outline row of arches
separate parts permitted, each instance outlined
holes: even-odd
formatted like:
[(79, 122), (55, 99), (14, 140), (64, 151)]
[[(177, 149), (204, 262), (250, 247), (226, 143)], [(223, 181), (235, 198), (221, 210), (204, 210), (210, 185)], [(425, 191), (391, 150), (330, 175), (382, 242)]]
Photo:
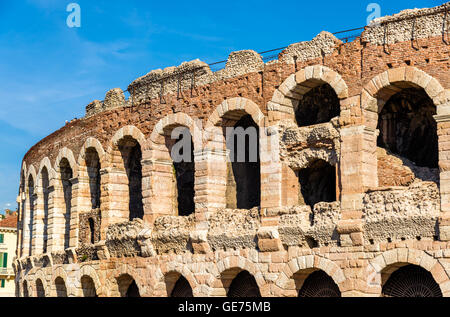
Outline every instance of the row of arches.
[[(22, 168), (21, 190), (22, 231), (21, 242), (22, 255), (30, 255), (46, 251), (50, 238), (53, 250), (76, 246), (78, 242), (77, 231), (78, 214), (95, 209), (101, 212), (101, 226), (136, 218), (152, 221), (160, 215), (177, 215), (186, 216), (194, 213), (197, 205), (204, 207), (248, 209), (262, 205), (262, 192), (280, 191), (281, 186), (268, 182), (276, 171), (262, 172), (265, 165), (260, 156), (265, 150), (260, 148), (266, 134), (257, 129), (256, 142), (251, 142), (249, 133), (244, 136), (244, 161), (228, 163), (225, 157), (238, 154), (228, 146), (226, 129), (230, 127), (246, 129), (251, 127), (266, 128), (267, 119), (256, 104), (247, 99), (239, 97), (225, 100), (208, 119), (206, 130), (211, 128), (213, 136), (205, 141), (198, 123), (183, 113), (169, 115), (157, 123), (149, 140), (134, 126), (126, 126), (117, 132), (105, 151), (97, 139), (89, 138), (83, 147), (77, 163), (70, 149), (62, 148), (54, 165), (45, 157), (37, 173), (33, 166)], [(361, 94), (361, 110), (369, 126), (380, 129), (378, 145), (411, 160), (419, 166), (436, 167), (438, 158), (436, 124), (433, 117), (438, 112), (444, 90), (437, 81), (418, 69), (411, 67), (402, 69), (400, 77), (396, 69), (382, 74), (370, 81)], [(269, 119), (273, 113), (282, 113), (284, 118), (295, 120), (299, 126), (308, 126), (329, 121), (348, 111), (348, 87), (340, 75), (325, 66), (317, 65), (308, 67), (292, 75), (277, 89), (268, 105)], [(304, 170), (295, 171), (299, 189), (299, 202), (313, 206), (316, 202), (337, 200), (337, 165), (318, 159), (312, 159)], [(175, 162), (173, 157), (177, 142), (184, 141), (191, 146), (178, 153), (183, 159)], [(256, 145), (257, 157), (250, 162), (250, 151)], [(91, 229), (89, 241), (94, 241), (95, 232)], [(178, 136), (173, 138), (174, 131), (178, 131)]]
[[(384, 273), (382, 292), (382, 297), (442, 297), (443, 294), (439, 285), (430, 273), (418, 265), (404, 264), (403, 266), (391, 268), (389, 273)], [(294, 274), (295, 290), (297, 296), (301, 298), (308, 297), (341, 297), (342, 293), (339, 287), (327, 273), (319, 269), (301, 270)], [(223, 272), (221, 279), (227, 297), (236, 298), (251, 298), (261, 297), (260, 289), (254, 277), (248, 271), (236, 268)], [(194, 297), (192, 288), (188, 280), (178, 272), (170, 272), (164, 277), (167, 297), (178, 297), (185, 298)], [(40, 276), (35, 281), (34, 296), (39, 297), (51, 296), (56, 297), (68, 297), (68, 292), (65, 280), (59, 276), (54, 279), (53, 294), (47, 291)], [(131, 275), (125, 273), (116, 278), (117, 288), (117, 296), (124, 297), (141, 297), (141, 292), (138, 285)], [(83, 275), (80, 280), (80, 286), (81, 290), (78, 295), (84, 297), (99, 297), (93, 278), (87, 275)], [(33, 295), (33, 291), (26, 279), (22, 284), (21, 296), (28, 297)]]

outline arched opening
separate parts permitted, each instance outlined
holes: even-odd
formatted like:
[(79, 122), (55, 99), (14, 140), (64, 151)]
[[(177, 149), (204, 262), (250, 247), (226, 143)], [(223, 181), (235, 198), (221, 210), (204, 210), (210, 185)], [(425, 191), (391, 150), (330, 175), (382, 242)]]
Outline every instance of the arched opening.
[(133, 278), (129, 275), (125, 274), (120, 276), (117, 280), (119, 291), (121, 297), (140, 297), (140, 292), (138, 287), (136, 283)]
[(64, 249), (69, 248), (70, 244), (70, 220), (71, 216), (72, 196), (72, 184), (73, 172), (69, 162), (66, 158), (63, 158), (60, 163), (60, 177), (61, 179), (64, 198), (65, 209), (64, 212), (64, 233), (65, 231), (64, 240)]
[(166, 288), (169, 295), (170, 293), (170, 297), (179, 297), (184, 298), (193, 297), (193, 292), (191, 287), (189, 283), (186, 278), (179, 274), (175, 274), (169, 273), (165, 278)]
[(129, 136), (125, 136), (118, 144), (119, 151), (120, 151), (128, 180), (129, 209), (129, 220), (132, 220), (136, 218), (142, 219), (144, 214), (143, 206), (142, 185), (142, 164), (141, 166), (142, 157), (141, 146), (136, 140)]
[(21, 200), (20, 204), (21, 210), (19, 207), (19, 214), (20, 212), (19, 218), (21, 221), (21, 228), (20, 235), (20, 255), (23, 256), (24, 252), (24, 246), (26, 230), (26, 225), (27, 227), (26, 220), (27, 208), (25, 203), (23, 203), (22, 197), (24, 197), (25, 193), (26, 184), (25, 177), (25, 173), (26, 172), (22, 171), (21, 178), (20, 186), (20, 190), (19, 194), (21, 195)]
[[(261, 201), (260, 159), (259, 152), (259, 128), (250, 115), (246, 115), (239, 112), (231, 112), (227, 114), (225, 123), (226, 129), (226, 145), (230, 159), (227, 165), (227, 181), (226, 194), (227, 208), (248, 209), (259, 206)], [(233, 129), (229, 129), (231, 124)]]
[(443, 297), (440, 287), (434, 279), (430, 272), (417, 265), (407, 265), (399, 268), (391, 274), (382, 289), (382, 295), (385, 297)]
[(313, 209), (315, 204), (322, 202), (332, 202), (336, 201), (336, 168), (323, 160), (316, 160), (311, 162), (307, 168), (298, 171), (299, 187), (300, 185), (299, 194), (299, 205), (309, 205)]
[[(255, 279), (248, 271), (242, 271), (236, 275), (229, 285), (227, 296), (230, 297), (261, 297), (260, 291)], [(222, 280), (225, 286), (230, 280), (227, 281), (226, 275), (222, 274), (223, 277)]]
[(341, 293), (339, 288), (330, 276), (321, 270), (305, 270), (294, 274), (294, 278), (298, 292), (298, 297), (341, 297)]
[(88, 177), (89, 177), (89, 187), (90, 191), (91, 205), (92, 209), (100, 208), (101, 199), (101, 188), (100, 161), (99, 156), (96, 149), (91, 147), (86, 150), (85, 158)]
[(385, 148), (389, 152), (409, 160), (419, 167), (438, 168), (438, 147), (437, 124), (433, 116), (436, 115), (436, 109), (431, 98), (427, 94), (424, 89), (415, 87), (409, 87), (399, 91), (390, 97), (382, 108), (378, 118), (378, 128), (380, 132), (377, 143), (379, 147)]
[(29, 297), (28, 285), (27, 281), (24, 281), (23, 284), (23, 297)]
[(316, 80), (312, 79), (302, 84), (306, 87), (301, 86), (300, 93), (305, 91), (305, 87), (310, 90), (302, 95), (295, 110), (295, 116), (298, 126), (301, 127), (313, 125), (328, 122), (335, 117), (340, 116), (340, 101), (334, 89), (328, 84), (321, 84)]
[(97, 294), (95, 286), (93, 279), (89, 276), (84, 275), (81, 279), (81, 284), (83, 293), (83, 297), (97, 297)]
[(93, 219), (94, 218), (89, 218), (88, 221), (89, 227), (89, 231), (90, 243), (93, 244), (95, 243), (95, 223)]
[(67, 297), (67, 290), (64, 279), (60, 277), (57, 277), (55, 280), (56, 297)]
[(174, 201), (175, 210), (177, 210), (179, 216), (187, 216), (195, 212), (195, 205), (194, 201), (195, 193), (194, 187), (195, 177), (194, 147), (191, 132), (187, 127), (177, 127), (169, 126), (164, 129), (165, 143), (170, 155), (173, 165), (173, 180), (175, 184), (174, 188), (175, 192), (176, 201)]
[(35, 203), (34, 182), (33, 178), (30, 175), (28, 182), (28, 195), (29, 203), (28, 222), (28, 226), (29, 236), (28, 234), (29, 244), (28, 246), (29, 250), (29, 254), (31, 257), (32, 253), (32, 249), (33, 231), (33, 227), (34, 215), (35, 211), (34, 209)]
[(48, 231), (49, 209), (49, 176), (48, 171), (46, 167), (44, 167), (41, 172), (42, 181), (43, 201), (43, 211), (44, 213), (43, 218), (44, 216), (43, 223), (43, 253), (47, 253), (48, 239)]
[(37, 297), (45, 297), (45, 290), (42, 282), (41, 279), (37, 279), (36, 282), (36, 289)]

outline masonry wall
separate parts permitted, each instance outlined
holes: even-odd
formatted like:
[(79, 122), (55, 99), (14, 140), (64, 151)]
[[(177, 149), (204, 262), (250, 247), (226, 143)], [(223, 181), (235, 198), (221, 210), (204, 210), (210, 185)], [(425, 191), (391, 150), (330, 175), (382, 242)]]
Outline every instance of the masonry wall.
[[(224, 296), (237, 274), (245, 270), (253, 276), (262, 296), (296, 296), (306, 277), (315, 270), (322, 270), (331, 277), (343, 296), (379, 296), (387, 275), (407, 264), (414, 264), (430, 272), (445, 297), (450, 295), (450, 233), (448, 140), (450, 97), (448, 18), (442, 7), (418, 10), (380, 19), (379, 24), (369, 27), (354, 42), (344, 43), (325, 31), (311, 41), (292, 44), (275, 60), (264, 64), (259, 54), (252, 51), (232, 52), (224, 70), (213, 73), (206, 64), (198, 60), (162, 70), (153, 71), (130, 84), (128, 101), (120, 89), (109, 90), (103, 102), (95, 101), (86, 107), (86, 118), (73, 121), (33, 146), (24, 157), (19, 200), (20, 215), (16, 270), (17, 294), (56, 296), (64, 280), (68, 296), (92, 294), (86, 285), (95, 285), (97, 296), (121, 296), (135, 282), (141, 296), (169, 296), (180, 275), (186, 278), (195, 296)], [(377, 149), (378, 113), (392, 95), (409, 87), (422, 88), (435, 105), (439, 151), (439, 176), (425, 178), (416, 176), (416, 170)], [(260, 128), (260, 145), (276, 139), (270, 146), (260, 146), (261, 203), (251, 210), (227, 209), (227, 168), (223, 128), (231, 125), (248, 114)], [(189, 127), (193, 140), (195, 163), (195, 213), (186, 217), (177, 214), (173, 167), (166, 140), (169, 132), (176, 126)], [(336, 172), (336, 201), (307, 206), (301, 203), (298, 174), (317, 160), (326, 161)], [(339, 100), (340, 114), (329, 122), (298, 128), (294, 114), (306, 93), (325, 84), (330, 86)], [(122, 163), (124, 140), (139, 145), (142, 152), (142, 200), (144, 212), (142, 219), (130, 219), (127, 172)], [(89, 175), (85, 159), (88, 148), (97, 151), (100, 161), (101, 193), (99, 210), (92, 210)], [(70, 213), (64, 216), (65, 209), (61, 162), (69, 162), (72, 172)], [(41, 173), (45, 166), (49, 174), (48, 217), (44, 217)], [(29, 198), (27, 185), (30, 178), (34, 180), (36, 200)], [(44, 227), (48, 228), (47, 253), (40, 248)], [(33, 219), (29, 219), (30, 200), (33, 204)], [(394, 184), (383, 175), (402, 180)], [(28, 229), (31, 221), (35, 231), (32, 235)]]

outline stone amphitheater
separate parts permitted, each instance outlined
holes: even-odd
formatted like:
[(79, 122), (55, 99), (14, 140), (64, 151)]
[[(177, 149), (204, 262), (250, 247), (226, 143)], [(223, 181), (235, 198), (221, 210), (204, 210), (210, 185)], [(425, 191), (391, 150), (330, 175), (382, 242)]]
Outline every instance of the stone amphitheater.
[[(213, 72), (207, 64), (197, 60), (161, 70), (154, 70), (132, 82), (125, 93), (120, 89), (111, 89), (102, 101), (95, 100), (87, 106), (85, 118), (73, 120), (32, 147), (23, 159), (20, 177), (18, 243), (14, 264), (17, 297), (177, 297), (204, 296), (255, 297), (450, 296), (450, 29), (450, 2), (435, 8), (407, 10), (376, 20), (352, 41), (341, 41), (331, 33), (321, 32), (311, 41), (292, 44), (281, 52), (277, 59), (265, 62), (259, 53), (249, 50), (230, 53), (224, 69)], [(259, 127), (258, 157), (256, 162), (231, 162), (224, 131), (230, 127)], [(179, 126), (190, 133), (193, 161), (173, 162), (171, 154), (176, 141), (170, 135)]]

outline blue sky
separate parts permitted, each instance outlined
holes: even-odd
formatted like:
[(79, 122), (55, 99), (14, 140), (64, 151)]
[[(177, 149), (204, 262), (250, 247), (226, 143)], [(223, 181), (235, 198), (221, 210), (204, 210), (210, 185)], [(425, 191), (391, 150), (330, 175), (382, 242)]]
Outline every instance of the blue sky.
[[(363, 26), (369, 13), (365, 11), (369, 3), (376, 2), (381, 6), (381, 15), (389, 15), (408, 8), (432, 7), (446, 2), (437, 0), (419, 1), (412, 0), (328, 1), (310, 1), (286, 0), (278, 2), (261, 0), (257, 1), (213, 1), (75, 0), (0, 0), (0, 139), (3, 151), (0, 157), (0, 209), (17, 207), (15, 201), (17, 195), (21, 160), (28, 149), (42, 138), (63, 126), (65, 121), (83, 116), (85, 106), (94, 99), (103, 99), (107, 90), (117, 87), (126, 88), (131, 81), (153, 69), (176, 65), (182, 62), (198, 58), (209, 63), (226, 59), (231, 51), (246, 49), (262, 51), (310, 39), (323, 30), (333, 32)], [(68, 13), (65, 8), (72, 2), (78, 3), (81, 8), (81, 28), (69, 28), (66, 24)]]

